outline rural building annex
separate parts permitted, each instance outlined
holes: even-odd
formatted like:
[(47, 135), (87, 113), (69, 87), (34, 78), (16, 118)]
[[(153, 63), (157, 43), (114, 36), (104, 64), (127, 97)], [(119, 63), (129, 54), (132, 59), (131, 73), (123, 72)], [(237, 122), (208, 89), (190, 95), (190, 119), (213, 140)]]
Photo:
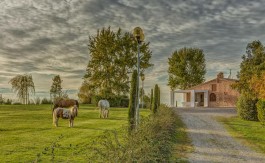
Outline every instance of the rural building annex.
[[(235, 107), (236, 105), (237, 98), (239, 97), (239, 92), (231, 88), (231, 85), (237, 81), (238, 80), (228, 78), (224, 78), (224, 75), (221, 71), (217, 76), (216, 78), (188, 89), (185, 90), (181, 90), (171, 91), (170, 103), (172, 107), (178, 105), (182, 104), (183, 107)], [(175, 96), (176, 93), (182, 93), (183, 95), (183, 101), (176, 101)]]

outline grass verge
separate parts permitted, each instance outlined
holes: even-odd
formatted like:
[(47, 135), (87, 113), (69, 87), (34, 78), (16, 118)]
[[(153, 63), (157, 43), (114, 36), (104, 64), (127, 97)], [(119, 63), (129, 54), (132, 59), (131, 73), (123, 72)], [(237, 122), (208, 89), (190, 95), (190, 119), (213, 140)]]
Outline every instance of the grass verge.
[(177, 135), (176, 136), (177, 141), (174, 148), (174, 155), (176, 162), (181, 163), (188, 163), (188, 156), (187, 158), (188, 153), (190, 153), (195, 150), (194, 149), (192, 145), (191, 140), (188, 136), (185, 125), (180, 118), (180, 116), (178, 115), (176, 115)]
[(265, 154), (265, 127), (260, 124), (260, 122), (252, 121), (247, 121), (243, 120), (238, 117), (223, 118), (219, 117), (218, 120), (224, 124), (226, 128), (232, 136), (239, 140), (245, 145), (250, 147), (255, 150), (264, 154)]

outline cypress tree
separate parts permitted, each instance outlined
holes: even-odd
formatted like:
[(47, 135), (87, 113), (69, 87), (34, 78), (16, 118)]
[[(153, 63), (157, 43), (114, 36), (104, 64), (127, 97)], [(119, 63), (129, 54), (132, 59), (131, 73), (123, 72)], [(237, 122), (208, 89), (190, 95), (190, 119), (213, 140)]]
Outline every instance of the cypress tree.
[(133, 130), (135, 127), (135, 122), (136, 124), (135, 119), (136, 107), (137, 87), (137, 72), (138, 71), (134, 70), (132, 75), (131, 82), (130, 94), (129, 109), (128, 115), (129, 127), (129, 132)]
[(160, 87), (158, 87), (158, 108), (160, 105)]
[(152, 107), (153, 113), (156, 113), (158, 108), (158, 86), (156, 83), (154, 90), (154, 94), (153, 103)]
[(150, 110), (152, 110), (153, 100), (153, 89), (151, 89), (151, 93), (150, 102)]

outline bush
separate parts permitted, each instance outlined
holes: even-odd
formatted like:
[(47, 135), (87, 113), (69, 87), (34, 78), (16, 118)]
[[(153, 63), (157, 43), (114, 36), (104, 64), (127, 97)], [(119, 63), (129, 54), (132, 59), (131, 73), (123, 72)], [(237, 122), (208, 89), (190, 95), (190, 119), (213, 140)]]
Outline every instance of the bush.
[(11, 105), (12, 104), (12, 100), (10, 99), (6, 99), (8, 100), (4, 101), (4, 104), (7, 105)]
[(52, 103), (51, 100), (46, 99), (48, 98), (43, 98), (41, 102), (41, 104), (51, 104)]
[[(107, 99), (109, 102), (111, 107), (128, 107), (129, 103), (129, 100), (127, 96), (115, 96)], [(96, 107), (98, 105), (98, 101), (102, 99), (106, 99), (105, 98), (99, 95), (94, 95), (92, 98), (92, 105), (93, 103)]]
[(88, 160), (92, 162), (114, 162), (112, 163), (121, 162), (174, 162), (172, 158), (173, 146), (176, 140), (176, 121), (174, 113), (171, 109), (163, 106), (157, 111), (157, 114), (153, 114), (144, 120), (143, 119), (138, 127), (129, 134), (122, 131), (107, 131), (101, 136), (96, 139), (89, 148), (93, 150), (88, 155)]
[(258, 119), (261, 123), (263, 125), (265, 125), (265, 100), (259, 100), (257, 104)]
[(22, 103), (20, 102), (13, 102), (12, 105), (22, 105)]
[(244, 119), (245, 120), (256, 121), (258, 120), (257, 113), (257, 109), (256, 104), (258, 100), (256, 99), (254, 99), (246, 95), (242, 94), (241, 94), (237, 102), (237, 112), (240, 118)]
[(38, 96), (36, 99), (35, 97), (35, 102), (33, 102), (37, 105), (40, 105), (41, 104), (41, 100)]

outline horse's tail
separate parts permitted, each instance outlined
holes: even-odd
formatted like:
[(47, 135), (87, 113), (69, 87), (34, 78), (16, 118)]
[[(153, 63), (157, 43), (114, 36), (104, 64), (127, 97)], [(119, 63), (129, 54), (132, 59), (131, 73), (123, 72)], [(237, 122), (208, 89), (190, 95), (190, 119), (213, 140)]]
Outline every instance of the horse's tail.
[(78, 106), (77, 104), (76, 113), (76, 117), (78, 114)]
[(52, 109), (52, 116), (56, 107), (56, 105), (54, 105)]

